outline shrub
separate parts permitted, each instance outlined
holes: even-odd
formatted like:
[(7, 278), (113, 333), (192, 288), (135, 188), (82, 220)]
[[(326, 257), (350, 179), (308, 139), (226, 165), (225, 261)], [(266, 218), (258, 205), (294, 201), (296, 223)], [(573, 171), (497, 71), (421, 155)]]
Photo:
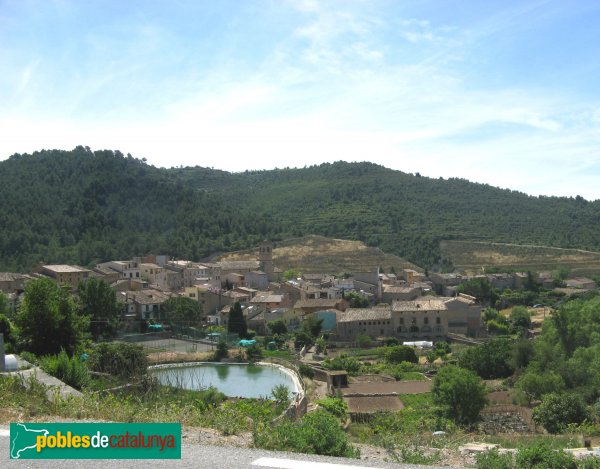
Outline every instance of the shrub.
[(475, 372), (483, 379), (493, 379), (507, 377), (511, 375), (514, 371), (511, 364), (512, 348), (513, 342), (506, 339), (494, 339), (482, 345), (469, 348), (463, 351), (459, 358), (459, 365)]
[(86, 365), (79, 359), (75, 357), (70, 358), (64, 350), (57, 355), (49, 355), (45, 356), (40, 359), (40, 365), (43, 370), (72, 387), (78, 389), (82, 389), (89, 381), (89, 373)]
[(343, 370), (347, 371), (351, 375), (357, 375), (361, 367), (361, 363), (355, 358), (343, 354), (331, 360), (325, 360), (322, 365), (325, 368), (333, 370)]
[(589, 414), (581, 396), (576, 394), (562, 394), (552, 393), (546, 395), (542, 403), (533, 410), (533, 418), (535, 422), (541, 425), (550, 433), (559, 433), (565, 430), (569, 424), (573, 423), (577, 424), (581, 423), (589, 417)]
[(539, 444), (519, 449), (516, 456), (516, 466), (520, 469), (535, 469), (539, 468), (556, 469), (577, 469), (577, 464), (574, 458), (570, 455), (561, 450), (552, 450), (546, 443)]
[(250, 345), (246, 350), (246, 354), (248, 361), (252, 361), (252, 362), (260, 360), (263, 356), (263, 350), (257, 343)]
[(145, 374), (148, 366), (148, 359), (141, 345), (116, 342), (112, 343), (103, 343), (97, 344), (91, 353), (88, 363), (90, 368), (95, 371), (106, 373), (126, 379)]
[(404, 362), (418, 363), (418, 358), (413, 348), (409, 346), (400, 345), (398, 346), (389, 347), (385, 352), (385, 359), (388, 363), (392, 363), (394, 364)]
[(262, 425), (256, 428), (253, 434), (255, 446), (266, 449), (299, 452), (309, 454), (314, 454), (358, 458), (360, 452), (349, 443), (346, 433), (341, 428), (337, 419), (326, 411), (318, 410), (305, 415), (301, 420), (294, 422), (286, 421), (274, 427)]
[(435, 377), (432, 389), (432, 395), (435, 403), (441, 406), (445, 409), (448, 416), (453, 419), (460, 425), (468, 425), (472, 424), (478, 420), (479, 413), (485, 405), (486, 401), (485, 394), (486, 392), (485, 387), (480, 378), (474, 373), (468, 370), (451, 365), (442, 368)]
[(213, 358), (215, 361), (219, 361), (224, 358), (227, 358), (229, 355), (229, 348), (226, 341), (222, 339), (218, 342), (216, 349), (214, 353)]
[(477, 469), (514, 469), (514, 462), (513, 455), (510, 453), (500, 454), (497, 449), (493, 449), (480, 453), (475, 456), (476, 465)]
[(348, 404), (340, 398), (332, 397), (327, 397), (316, 401), (317, 405), (344, 422), (346, 421), (348, 414)]
[(302, 376), (313, 379), (314, 375), (314, 370), (308, 365), (304, 364), (300, 364), (299, 367), (299, 372)]
[(283, 384), (279, 384), (274, 387), (271, 392), (272, 396), (277, 403), (286, 407), (289, 403), (290, 397), (290, 392), (287, 386)]

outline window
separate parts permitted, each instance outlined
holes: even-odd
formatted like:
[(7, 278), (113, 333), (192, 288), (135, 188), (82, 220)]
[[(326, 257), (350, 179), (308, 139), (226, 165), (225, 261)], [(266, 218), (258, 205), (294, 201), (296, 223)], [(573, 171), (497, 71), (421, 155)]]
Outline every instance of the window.
[(436, 324), (441, 324), (441, 319), (442, 318), (438, 317), (436, 319)]
[(430, 318), (426, 317), (424, 319), (424, 324), (428, 324), (429, 323), (429, 319)]
[(400, 324), (404, 324), (404, 318), (399, 318), (399, 322)]
[(411, 324), (416, 324), (416, 319), (414, 316), (411, 320)]

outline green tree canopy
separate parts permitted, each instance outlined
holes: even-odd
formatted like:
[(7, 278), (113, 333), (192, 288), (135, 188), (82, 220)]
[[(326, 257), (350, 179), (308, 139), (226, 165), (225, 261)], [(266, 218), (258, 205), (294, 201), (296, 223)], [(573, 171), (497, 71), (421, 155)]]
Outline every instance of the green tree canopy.
[(277, 334), (282, 335), (287, 334), (288, 330), (286, 325), (284, 321), (282, 319), (278, 319), (278, 320), (267, 322), (267, 326), (270, 330), (272, 334)]
[(94, 339), (113, 337), (118, 329), (121, 317), (122, 306), (117, 300), (115, 292), (105, 281), (93, 277), (78, 284), (77, 294), (80, 314), (90, 317), (90, 331)]
[(388, 347), (384, 354), (385, 360), (389, 363), (395, 364), (404, 362), (418, 363), (418, 358), (413, 347), (402, 345), (397, 345), (399, 346)]
[(180, 296), (176, 296), (171, 298), (170, 298), (161, 305), (161, 310), (165, 313), (167, 322), (172, 325), (183, 325), (195, 327), (200, 325), (202, 320), (203, 310), (201, 304), (192, 298)]
[(22, 348), (37, 355), (58, 354), (62, 348), (71, 355), (82, 341), (89, 328), (89, 317), (79, 315), (74, 301), (68, 290), (57, 285), (49, 279), (42, 278), (32, 281), (27, 285), (24, 298), (16, 316), (16, 324), (18, 328)]
[(468, 370), (451, 365), (449, 365), (440, 369), (434, 380), (432, 391), (433, 398), (435, 403), (443, 408), (448, 416), (453, 419), (460, 425), (469, 425), (474, 423), (478, 420), (480, 412), (486, 404), (485, 392), (485, 386), (479, 377), (474, 373)]
[(567, 393), (560, 394), (555, 393), (545, 395), (542, 403), (533, 410), (533, 417), (535, 422), (543, 426), (549, 433), (559, 433), (566, 429), (567, 425), (573, 423), (577, 424), (581, 423), (589, 417), (589, 413), (581, 396), (577, 394)]
[(466, 368), (475, 372), (483, 379), (491, 379), (507, 377), (511, 375), (514, 371), (512, 364), (512, 359), (513, 341), (508, 339), (496, 338), (482, 345), (472, 347), (468, 348), (461, 353), (459, 357), (459, 364), (462, 368)]
[(230, 310), (227, 326), (230, 333), (236, 333), (241, 338), (246, 338), (248, 330), (246, 320), (243, 314), (240, 302), (235, 302), (233, 306)]
[(494, 305), (498, 299), (498, 295), (495, 289), (491, 285), (488, 279), (484, 277), (478, 277), (461, 284), (456, 287), (456, 293), (464, 293), (475, 297), (480, 301), (487, 304)]

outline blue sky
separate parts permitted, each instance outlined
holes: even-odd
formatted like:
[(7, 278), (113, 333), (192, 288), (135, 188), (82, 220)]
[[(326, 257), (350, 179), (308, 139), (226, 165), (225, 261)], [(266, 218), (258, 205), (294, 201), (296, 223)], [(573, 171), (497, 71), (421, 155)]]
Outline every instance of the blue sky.
[(118, 149), (161, 167), (197, 165), (234, 171), (302, 166), (339, 160), (376, 162), (390, 168), (435, 177), (459, 177), (534, 194), (600, 197), (600, 3), (595, 0), (478, 1), (459, 0), (381, 0), (227, 1), (0, 0), (0, 159), (19, 153), (51, 148), (70, 149), (83, 144), (95, 149)]

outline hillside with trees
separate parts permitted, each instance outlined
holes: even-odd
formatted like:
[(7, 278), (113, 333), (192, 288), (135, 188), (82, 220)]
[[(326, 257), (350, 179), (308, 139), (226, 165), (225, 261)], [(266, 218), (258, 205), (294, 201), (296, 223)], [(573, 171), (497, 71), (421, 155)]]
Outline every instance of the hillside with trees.
[(405, 258), (425, 268), (451, 266), (438, 246), (441, 240), (470, 240), (600, 250), (600, 202), (589, 202), (581, 198), (537, 197), (458, 179), (433, 179), (392, 170), (370, 163), (329, 163), (304, 168), (232, 173), (202, 167), (159, 169), (131, 156), (107, 150), (93, 152), (88, 148), (78, 147), (71, 151), (43, 151), (28, 155), (15, 155), (0, 163), (0, 270), (23, 270), (41, 262), (65, 262), (89, 265), (106, 260), (150, 253), (168, 253), (174, 257), (197, 259), (219, 252), (250, 248), (265, 238), (279, 240), (311, 234), (359, 240)]

